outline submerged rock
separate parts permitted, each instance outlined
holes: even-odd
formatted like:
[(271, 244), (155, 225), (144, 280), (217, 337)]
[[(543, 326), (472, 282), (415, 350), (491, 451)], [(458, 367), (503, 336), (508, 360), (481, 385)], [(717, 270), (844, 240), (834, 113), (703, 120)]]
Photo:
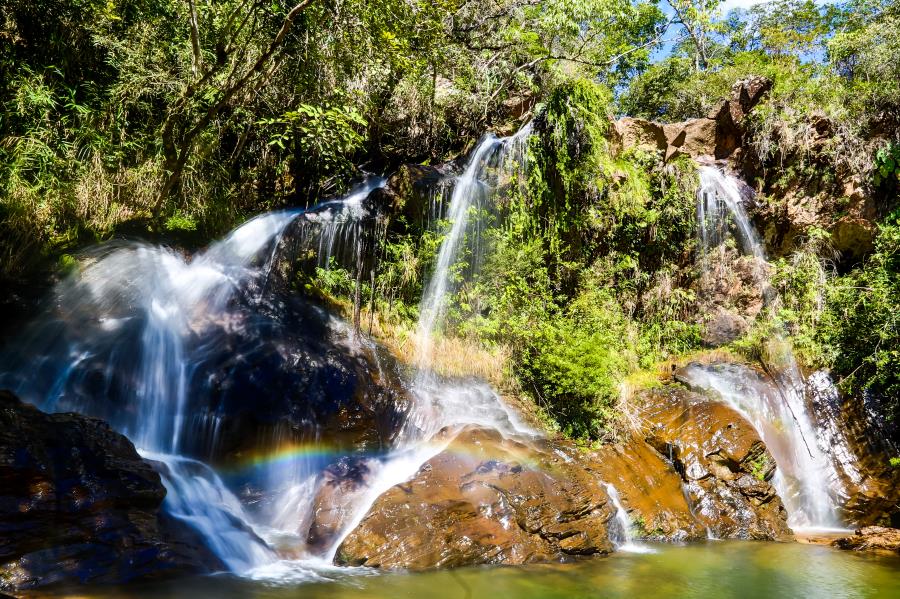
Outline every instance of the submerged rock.
[(569, 556), (603, 554), (614, 550), (607, 531), (607, 523), (615, 515), (602, 481), (578, 462), (577, 451), (569, 445), (550, 442), (526, 443), (504, 439), (497, 431), (468, 429), (459, 434), (444, 450), (423, 465), (409, 482), (396, 486), (381, 496), (361, 523), (342, 543), (335, 559), (340, 564), (416, 570), (484, 564), (518, 564), (565, 559)]
[(875, 526), (870, 526), (856, 530), (853, 536), (837, 539), (832, 542), (832, 546), (846, 550), (890, 552), (900, 554), (900, 529)]
[(10, 591), (70, 583), (119, 583), (155, 577), (202, 573), (225, 568), (184, 527), (168, 518), (160, 509), (166, 492), (156, 471), (136, 453), (133, 444), (99, 420), (74, 414), (46, 414), (22, 402), (8, 392), (0, 390), (0, 589)]

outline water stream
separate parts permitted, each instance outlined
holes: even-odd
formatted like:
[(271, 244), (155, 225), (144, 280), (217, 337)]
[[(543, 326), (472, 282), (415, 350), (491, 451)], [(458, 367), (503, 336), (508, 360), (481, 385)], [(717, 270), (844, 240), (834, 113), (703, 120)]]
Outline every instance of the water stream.
[[(847, 455), (836, 459), (838, 452), (849, 453), (848, 445), (835, 428), (827, 439), (811, 411), (806, 392), (807, 386), (787, 340), (777, 335), (768, 341), (767, 376), (739, 364), (692, 365), (685, 369), (685, 379), (688, 384), (708, 392), (741, 413), (756, 429), (772, 454), (778, 466), (773, 482), (789, 513), (789, 524), (795, 528), (841, 528), (843, 524), (839, 511), (844, 491), (836, 463), (842, 460), (852, 473), (851, 461)], [(737, 239), (744, 254), (755, 258), (754, 276), (765, 301), (775, 302), (762, 267), (765, 263), (765, 251), (743, 205), (744, 201), (740, 181), (711, 166), (701, 166), (697, 205), (698, 225), (703, 267), (708, 271), (715, 252), (732, 235)]]
[(606, 484), (607, 493), (615, 509), (615, 525), (610, 527), (610, 538), (614, 543), (618, 551), (638, 553), (651, 553), (655, 550), (647, 545), (635, 542), (632, 533), (632, 522), (626, 510), (621, 501), (618, 490), (610, 483)]

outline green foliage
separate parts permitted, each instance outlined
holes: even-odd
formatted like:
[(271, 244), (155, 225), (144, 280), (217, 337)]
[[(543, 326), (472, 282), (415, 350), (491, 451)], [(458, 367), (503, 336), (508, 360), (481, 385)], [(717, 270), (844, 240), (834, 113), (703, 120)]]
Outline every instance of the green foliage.
[(838, 377), (840, 389), (854, 396), (866, 390), (883, 398), (888, 412), (886, 416), (893, 420), (900, 416), (900, 212), (894, 212), (880, 225), (874, 253), (863, 266), (832, 280), (827, 287), (826, 307), (817, 331), (817, 338), (825, 349), (827, 360)]
[(895, 144), (891, 143), (881, 148), (877, 151), (875, 159), (874, 182), (876, 186), (893, 178), (900, 180), (900, 144)]
[(166, 220), (164, 227), (167, 231), (173, 232), (178, 231), (197, 231), (197, 223), (195, 219), (180, 212), (177, 212)]
[(597, 438), (617, 417), (615, 408), (619, 395), (619, 383), (634, 365), (628, 350), (629, 326), (608, 290), (589, 290), (578, 297), (567, 309), (539, 327), (531, 343), (517, 364), (517, 369), (524, 382), (534, 389), (539, 403), (559, 425), (565, 434), (578, 438)]
[(769, 459), (766, 453), (761, 452), (751, 460), (749, 464), (750, 470), (750, 474), (755, 478), (761, 481), (765, 481), (765, 477), (766, 473), (769, 469), (770, 465)]
[(305, 291), (312, 295), (327, 298), (349, 297), (354, 289), (355, 281), (351, 273), (347, 270), (343, 268), (337, 267), (332, 258), (332, 264), (327, 268), (316, 267), (313, 276), (308, 279), (305, 283)]
[(900, 457), (893, 457), (889, 459), (889, 463), (892, 468), (900, 468)]

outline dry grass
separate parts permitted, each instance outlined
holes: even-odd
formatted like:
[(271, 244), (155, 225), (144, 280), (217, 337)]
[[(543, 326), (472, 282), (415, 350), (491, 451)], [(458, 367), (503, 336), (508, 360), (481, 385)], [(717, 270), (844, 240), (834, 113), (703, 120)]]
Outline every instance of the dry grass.
[(415, 366), (422, 364), (422, 356), (430, 356), (429, 367), (441, 376), (460, 378), (471, 377), (482, 379), (501, 389), (509, 387), (508, 364), (512, 354), (507, 347), (499, 346), (494, 349), (487, 349), (474, 341), (462, 338), (437, 335), (432, 339), (430, 348), (420, 348), (414, 324), (389, 318), (378, 312), (373, 316), (365, 309), (362, 315), (363, 330), (369, 331), (370, 322), (372, 336), (385, 346), (403, 363)]

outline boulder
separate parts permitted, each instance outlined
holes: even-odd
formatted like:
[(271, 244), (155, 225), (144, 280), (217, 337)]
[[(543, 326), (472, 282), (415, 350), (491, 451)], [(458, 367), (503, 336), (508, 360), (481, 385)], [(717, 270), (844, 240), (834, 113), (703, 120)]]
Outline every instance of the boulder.
[(703, 340), (704, 344), (710, 347), (718, 347), (733, 342), (742, 336), (749, 328), (747, 321), (739, 315), (719, 305), (704, 326)]
[(732, 86), (729, 108), (731, 117), (734, 123), (741, 123), (753, 108), (758, 105), (768, 92), (772, 89), (773, 83), (770, 79), (760, 76), (751, 76), (747, 78), (739, 80)]
[(458, 434), (442, 452), (426, 462), (411, 480), (390, 489), (379, 498), (357, 528), (344, 540), (335, 557), (339, 564), (416, 570), (484, 564), (517, 564), (560, 560), (571, 556), (609, 553), (613, 548), (606, 525), (615, 514), (602, 481), (579, 463), (576, 450), (572, 445), (543, 441), (528, 443), (503, 438), (497, 431), (473, 428)]
[(792, 535), (787, 525), (787, 513), (771, 482), (775, 469), (775, 461), (751, 424), (731, 408), (675, 386), (648, 393), (645, 399), (647, 408), (643, 415), (649, 426), (646, 432), (646, 441), (669, 460), (682, 479), (696, 518), (718, 538), (763, 539), (785, 539)]
[(806, 393), (809, 404), (825, 443), (833, 449), (837, 471), (842, 484), (844, 518), (858, 526), (874, 525), (900, 527), (900, 468), (891, 467), (890, 459), (899, 453), (894, 438), (896, 434), (895, 424), (881, 416), (886, 413), (882, 398), (870, 393), (857, 397), (841, 396), (827, 372), (817, 371), (807, 377)]
[(663, 126), (658, 123), (639, 118), (623, 117), (613, 123), (621, 147), (639, 147), (650, 151), (665, 150), (668, 144)]
[(900, 529), (877, 526), (870, 526), (856, 530), (853, 536), (837, 539), (832, 542), (832, 546), (844, 550), (867, 551), (886, 552), (900, 554)]
[(131, 443), (100, 420), (73, 414), (46, 414), (22, 402), (8, 392), (0, 391), (0, 590), (17, 591), (51, 585), (81, 583), (125, 583), (133, 580), (211, 572), (225, 568), (185, 528), (183, 523), (175, 523), (160, 510), (166, 493), (158, 474), (137, 453)]

